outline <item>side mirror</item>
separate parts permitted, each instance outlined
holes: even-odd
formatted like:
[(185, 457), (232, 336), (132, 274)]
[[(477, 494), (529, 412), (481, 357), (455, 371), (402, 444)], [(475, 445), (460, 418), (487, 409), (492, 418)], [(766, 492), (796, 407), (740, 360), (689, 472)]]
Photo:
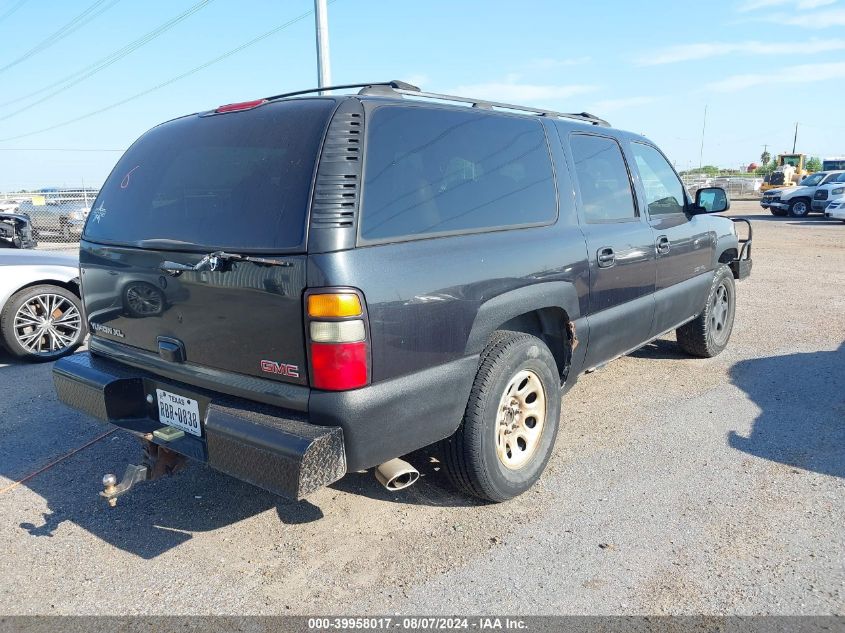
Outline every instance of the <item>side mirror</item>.
[(708, 187), (697, 190), (695, 198), (695, 205), (699, 213), (717, 213), (727, 211), (730, 207), (730, 203), (727, 194), (723, 188), (719, 187)]

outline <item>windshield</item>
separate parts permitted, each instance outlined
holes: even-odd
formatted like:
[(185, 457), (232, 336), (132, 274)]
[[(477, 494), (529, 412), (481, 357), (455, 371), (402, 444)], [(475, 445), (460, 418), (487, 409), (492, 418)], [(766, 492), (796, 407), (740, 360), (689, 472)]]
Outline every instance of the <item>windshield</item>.
[(806, 177), (801, 183), (802, 185), (807, 186), (814, 186), (819, 184), (826, 175), (822, 173), (817, 173)]
[(192, 115), (158, 126), (141, 137), (121, 158), (95, 201), (85, 228), (84, 238), (96, 242), (177, 250), (232, 250), (240, 252), (290, 251), (304, 246), (307, 208), (317, 153), (335, 101), (327, 99), (307, 99), (267, 104), (248, 111), (203, 116)]

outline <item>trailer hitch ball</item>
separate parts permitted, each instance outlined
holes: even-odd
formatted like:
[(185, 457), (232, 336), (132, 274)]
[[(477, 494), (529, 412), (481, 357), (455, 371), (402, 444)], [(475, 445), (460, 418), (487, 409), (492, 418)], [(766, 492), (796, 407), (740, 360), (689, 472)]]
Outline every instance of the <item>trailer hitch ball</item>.
[(102, 481), (104, 490), (103, 491), (104, 495), (106, 498), (110, 507), (115, 507), (117, 503), (117, 498), (115, 495), (115, 490), (117, 482), (117, 478), (115, 474), (109, 473), (104, 476)]
[(150, 478), (150, 469), (146, 464), (138, 465), (129, 464), (127, 467), (122, 480), (118, 483), (115, 475), (110, 473), (105, 475), (102, 480), (103, 486), (103, 490), (99, 495), (106, 499), (110, 507), (115, 507), (117, 504), (118, 497), (126, 493), (136, 484)]

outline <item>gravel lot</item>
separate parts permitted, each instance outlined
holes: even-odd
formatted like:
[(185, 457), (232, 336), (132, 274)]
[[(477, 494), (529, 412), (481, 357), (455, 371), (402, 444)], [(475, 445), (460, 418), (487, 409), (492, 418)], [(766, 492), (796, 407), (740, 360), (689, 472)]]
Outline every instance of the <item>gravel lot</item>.
[[(111, 510), (97, 497), (101, 476), (138, 460), (137, 443), (123, 431), (109, 435), (12, 490), (0, 492), (0, 593), (6, 614), (501, 613), (615, 613), (796, 614), (845, 613), (845, 272), (845, 225), (815, 217), (800, 221), (763, 215), (755, 202), (735, 203), (732, 214), (747, 214), (755, 222), (754, 273), (738, 287), (739, 303), (732, 342), (724, 354), (711, 360), (690, 359), (677, 352), (672, 339), (662, 340), (583, 378), (565, 399), (556, 453), (538, 487), (504, 505), (483, 505), (451, 492), (431, 458), (421, 453), (412, 459), (424, 474), (421, 482), (404, 493), (387, 494), (369, 473), (353, 474), (301, 503), (289, 503), (196, 464), (177, 477), (140, 486)], [(108, 428), (61, 406), (53, 395), (49, 365), (20, 365), (0, 355), (0, 490), (105, 432)]]

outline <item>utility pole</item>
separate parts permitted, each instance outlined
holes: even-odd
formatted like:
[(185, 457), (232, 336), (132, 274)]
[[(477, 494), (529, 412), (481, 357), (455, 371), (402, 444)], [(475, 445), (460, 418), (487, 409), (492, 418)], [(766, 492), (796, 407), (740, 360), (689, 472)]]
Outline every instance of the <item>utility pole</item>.
[(331, 78), (329, 52), (327, 10), (327, 0), (314, 0), (315, 10), (316, 41), (317, 55), (318, 87), (322, 88), (331, 85)]
[(701, 171), (703, 164), (703, 155), (704, 139), (706, 127), (707, 111), (707, 105), (705, 105), (702, 132), (700, 151), (700, 158), (699, 171)]
[(795, 127), (795, 128), (794, 138), (792, 151), (793, 155), (796, 151), (797, 141), (798, 126), (798, 122), (796, 122)]

